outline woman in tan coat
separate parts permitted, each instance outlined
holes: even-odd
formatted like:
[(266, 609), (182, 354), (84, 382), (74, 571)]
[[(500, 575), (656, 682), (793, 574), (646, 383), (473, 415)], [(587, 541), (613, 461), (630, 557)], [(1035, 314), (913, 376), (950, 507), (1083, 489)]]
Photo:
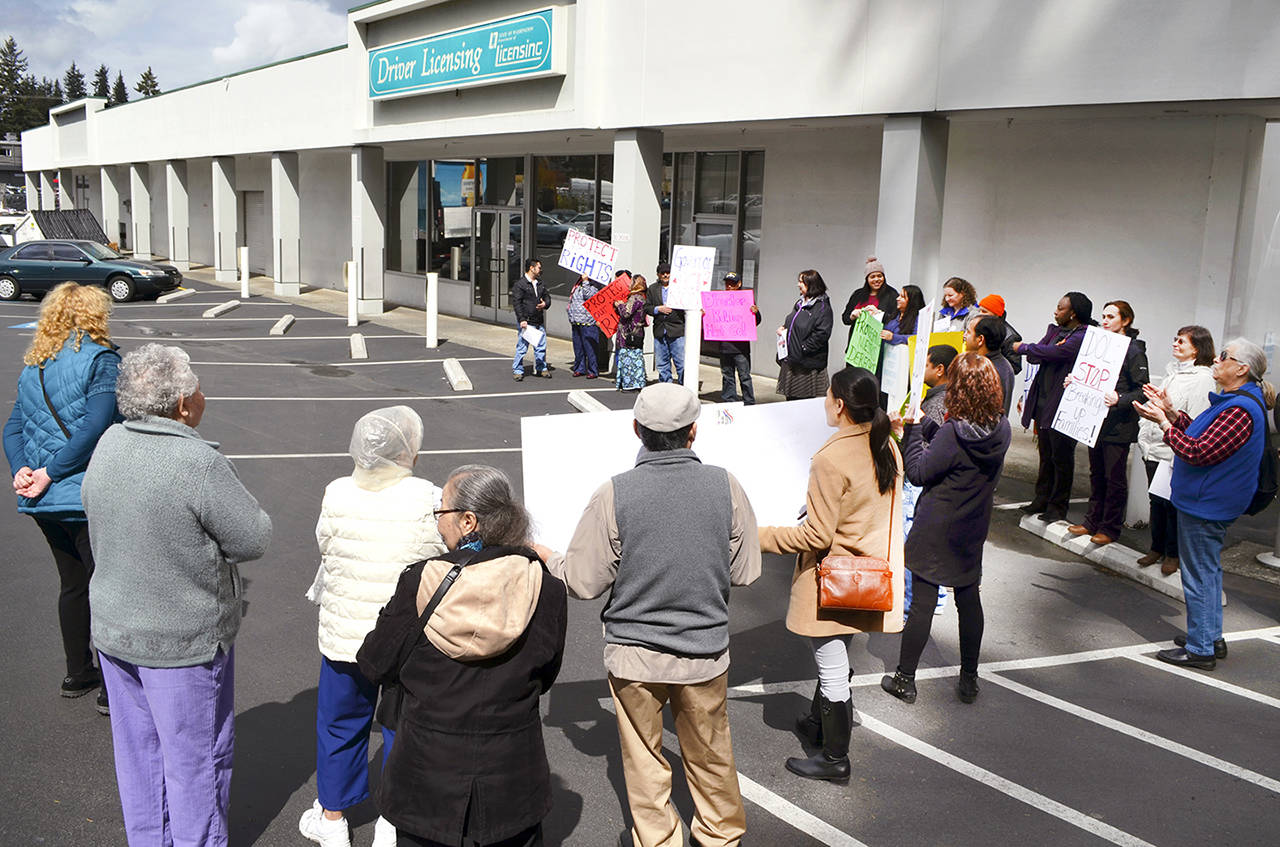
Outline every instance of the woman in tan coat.
[[(819, 679), (810, 712), (796, 722), (800, 735), (823, 750), (809, 758), (788, 758), (786, 768), (804, 777), (832, 780), (847, 779), (851, 771), (847, 755), (852, 716), (848, 646), (853, 634), (861, 632), (900, 632), (903, 624), (902, 458), (890, 435), (890, 421), (879, 405), (879, 385), (873, 374), (863, 368), (846, 368), (832, 377), (825, 404), (827, 424), (838, 429), (813, 457), (803, 521), (796, 527), (759, 527), (762, 553), (799, 553), (793, 578), (786, 624), (790, 631), (812, 639)], [(892, 568), (894, 605), (890, 612), (820, 610), (818, 604), (817, 565), (826, 555), (862, 555), (888, 558)]]

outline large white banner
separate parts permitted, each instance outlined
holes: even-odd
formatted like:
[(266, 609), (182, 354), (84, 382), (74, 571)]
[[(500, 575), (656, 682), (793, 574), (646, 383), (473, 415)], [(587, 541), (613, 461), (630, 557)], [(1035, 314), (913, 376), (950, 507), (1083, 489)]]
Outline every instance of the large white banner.
[[(811, 458), (835, 431), (826, 426), (823, 397), (746, 407), (739, 403), (703, 404), (693, 449), (703, 463), (727, 468), (743, 486), (761, 525), (795, 525), (804, 506)], [(593, 492), (610, 478), (632, 468), (642, 444), (634, 432), (632, 410), (529, 417), (520, 419), (523, 450), (524, 503), (533, 517), (535, 540), (563, 553)]]
[(1090, 325), (1086, 330), (1086, 334), (1070, 375), (1072, 379), (1066, 388), (1051, 427), (1091, 447), (1095, 445), (1100, 428), (1110, 409), (1104, 402), (1105, 394), (1114, 390), (1130, 343), (1128, 335), (1106, 331)]
[(618, 251), (607, 242), (599, 240), (576, 229), (568, 228), (558, 265), (580, 274), (585, 273), (593, 280), (607, 285), (612, 282)]
[(678, 309), (698, 311), (702, 308), (701, 294), (711, 288), (716, 252), (715, 247), (701, 247), (678, 245), (673, 249), (671, 264), (671, 272), (666, 305)]

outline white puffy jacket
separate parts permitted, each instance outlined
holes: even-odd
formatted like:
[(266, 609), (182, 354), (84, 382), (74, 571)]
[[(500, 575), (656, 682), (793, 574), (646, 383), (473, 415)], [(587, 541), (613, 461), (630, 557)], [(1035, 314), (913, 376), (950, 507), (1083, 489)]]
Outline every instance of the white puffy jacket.
[[(1208, 394), (1217, 389), (1209, 366), (1174, 360), (1168, 364), (1165, 375), (1157, 387), (1163, 387), (1175, 410), (1184, 411), (1193, 419), (1210, 406)], [(1165, 444), (1160, 426), (1152, 421), (1140, 419), (1138, 444), (1144, 460), (1154, 462), (1173, 460), (1172, 448)]]
[(320, 605), (318, 642), (321, 654), (333, 661), (356, 662), (356, 653), (375, 624), (379, 612), (393, 594), (401, 572), (408, 565), (442, 555), (446, 549), (437, 528), (433, 512), (440, 500), (440, 490), (426, 479), (407, 476), (377, 491), (359, 487), (351, 476), (337, 479), (327, 485), (316, 532), (322, 562), (309, 597)]

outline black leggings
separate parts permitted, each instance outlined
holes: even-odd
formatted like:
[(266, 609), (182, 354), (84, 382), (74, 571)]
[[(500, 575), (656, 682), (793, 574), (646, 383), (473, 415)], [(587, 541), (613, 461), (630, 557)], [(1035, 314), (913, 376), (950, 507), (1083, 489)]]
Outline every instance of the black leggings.
[[(929, 638), (938, 596), (939, 586), (912, 573), (912, 599), (908, 619), (902, 634), (898, 670), (909, 675), (914, 675), (924, 648)], [(961, 671), (977, 673), (984, 623), (984, 617), (980, 599), (979, 584), (953, 588), (959, 621)]]
[[(543, 847), (542, 826), (540, 822), (533, 826), (499, 842), (491, 842), (481, 847)], [(453, 842), (439, 842), (410, 834), (399, 829), (397, 839), (397, 847), (452, 847)], [(464, 836), (463, 844), (467, 847), (481, 844)]]
[(94, 565), (86, 522), (57, 521), (36, 517), (36, 521), (51, 549), (58, 571), (61, 585), (58, 604), (59, 618), (68, 676), (79, 676), (93, 668), (90, 637), (89, 581), (94, 569)]

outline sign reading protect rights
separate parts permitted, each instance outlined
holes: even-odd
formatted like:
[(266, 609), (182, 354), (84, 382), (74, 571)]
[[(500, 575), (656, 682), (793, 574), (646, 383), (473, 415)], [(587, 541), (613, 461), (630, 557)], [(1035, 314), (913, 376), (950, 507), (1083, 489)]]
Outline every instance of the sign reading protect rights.
[(563, 7), (552, 7), (543, 10), (375, 49), (369, 51), (369, 95), (371, 99), (388, 99), (439, 90), (448, 90), (565, 74), (566, 39)]

